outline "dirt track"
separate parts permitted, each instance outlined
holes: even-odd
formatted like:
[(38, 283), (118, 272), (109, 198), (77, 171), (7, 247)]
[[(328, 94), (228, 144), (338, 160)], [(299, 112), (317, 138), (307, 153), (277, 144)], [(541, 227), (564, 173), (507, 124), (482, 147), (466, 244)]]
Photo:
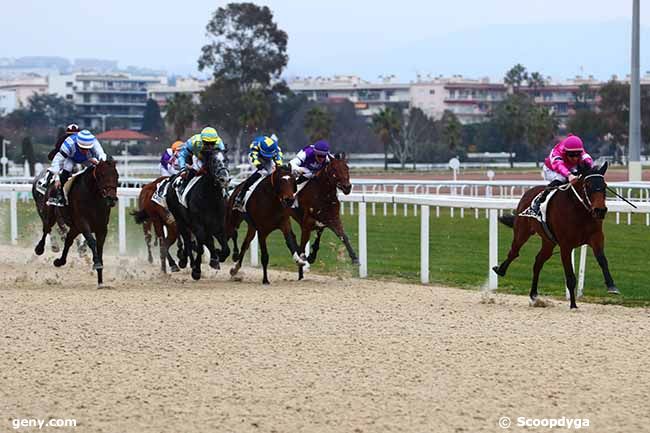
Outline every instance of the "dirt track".
[[(650, 429), (650, 375), (649, 360), (650, 310), (583, 304), (572, 313), (562, 301), (547, 309), (531, 309), (523, 297), (498, 295), (489, 303), (480, 293), (448, 288), (307, 276), (307, 282), (293, 282), (294, 275), (274, 272), (269, 287), (261, 286), (259, 270), (245, 269), (244, 282), (229, 282), (223, 273), (204, 272), (207, 279), (194, 284), (186, 274), (166, 278), (158, 276), (155, 268), (139, 260), (106, 259), (106, 279), (114, 288), (96, 291), (90, 267), (77, 259), (62, 271), (51, 267), (52, 256), (36, 259), (25, 249), (0, 247), (0, 431), (31, 431), (11, 429), (12, 418), (75, 418), (77, 429), (48, 428), (44, 431), (103, 432), (460, 432), (503, 431), (496, 425), (500, 416), (548, 418), (589, 418), (589, 432), (638, 432)], [(512, 431), (531, 431), (513, 426)]]

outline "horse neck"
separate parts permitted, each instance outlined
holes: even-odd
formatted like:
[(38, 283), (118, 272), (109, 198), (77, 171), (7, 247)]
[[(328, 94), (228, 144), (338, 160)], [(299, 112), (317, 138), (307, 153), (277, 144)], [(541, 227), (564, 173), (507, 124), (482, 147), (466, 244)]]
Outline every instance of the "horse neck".
[(79, 187), (82, 186), (90, 195), (95, 195), (99, 190), (96, 178), (94, 174), (95, 169), (92, 167), (85, 170), (74, 183), (72, 189), (75, 189), (75, 186)]

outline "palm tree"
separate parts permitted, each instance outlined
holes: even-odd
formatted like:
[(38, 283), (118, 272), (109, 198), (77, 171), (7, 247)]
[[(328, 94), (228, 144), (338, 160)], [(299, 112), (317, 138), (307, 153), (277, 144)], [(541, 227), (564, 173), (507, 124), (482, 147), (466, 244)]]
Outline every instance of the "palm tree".
[(304, 126), (306, 134), (307, 134), (312, 142), (322, 139), (328, 138), (331, 132), (333, 121), (332, 115), (325, 109), (317, 106), (312, 108), (306, 113)]
[(388, 170), (387, 162), (388, 148), (396, 141), (396, 137), (399, 133), (401, 127), (400, 116), (393, 108), (388, 107), (373, 115), (372, 120), (372, 128), (375, 133), (378, 136), (384, 147), (384, 162), (385, 170)]
[(194, 122), (196, 108), (194, 103), (190, 94), (176, 94), (173, 98), (169, 99), (166, 107), (165, 122), (173, 128), (176, 139), (180, 140), (183, 138), (185, 130)]

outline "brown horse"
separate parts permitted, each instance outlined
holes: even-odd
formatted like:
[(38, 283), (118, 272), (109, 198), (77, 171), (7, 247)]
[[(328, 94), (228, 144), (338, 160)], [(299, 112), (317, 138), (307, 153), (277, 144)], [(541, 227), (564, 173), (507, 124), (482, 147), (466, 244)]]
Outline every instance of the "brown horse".
[[(245, 253), (257, 231), (260, 246), (263, 271), (263, 284), (270, 284), (267, 272), (269, 257), (266, 239), (271, 232), (277, 229), (281, 230), (285, 238), (286, 243), (296, 263), (300, 265), (307, 264), (299, 256), (297, 241), (291, 227), (290, 217), (288, 209), (293, 203), (296, 190), (296, 182), (289, 167), (283, 166), (277, 168), (272, 174), (263, 179), (253, 192), (247, 203), (245, 215), (234, 209), (234, 201), (243, 185), (238, 185), (230, 196), (226, 207), (226, 232), (228, 239), (233, 239), (234, 246), (232, 259), (238, 263), (230, 270), (231, 276), (235, 276), (241, 267)], [(248, 222), (248, 229), (239, 252), (237, 245), (237, 230), (244, 219)]]
[[(46, 171), (42, 171), (39, 175), (35, 176), (32, 185), (32, 194), (37, 211), (43, 225), (51, 218), (56, 221), (55, 225), (57, 230), (57, 238), (50, 232), (51, 248), (52, 252), (57, 253), (60, 251), (59, 244), (59, 240), (64, 240), (67, 232), (67, 228), (63, 219), (60, 215), (57, 216), (54, 212), (54, 207), (46, 205), (47, 198), (47, 194), (42, 194), (38, 189), (37, 184), (44, 178), (50, 174)], [(54, 226), (50, 227), (51, 230)]]
[(109, 157), (108, 161), (101, 161), (95, 166), (87, 169), (76, 177), (68, 195), (68, 206), (55, 209), (49, 213), (50, 217), (43, 225), (43, 236), (34, 250), (37, 255), (43, 254), (45, 239), (59, 214), (69, 227), (61, 257), (54, 260), (54, 266), (59, 267), (65, 265), (70, 247), (77, 236), (81, 233), (85, 238), (93, 256), (93, 269), (97, 271), (98, 286), (101, 287), (103, 283), (103, 249), (109, 221), (110, 211), (117, 201), (117, 192), (118, 176), (115, 161)]
[[(332, 160), (311, 179), (297, 195), (298, 208), (291, 208), (291, 216), (301, 225), (301, 237), (300, 250), (304, 255), (306, 245), (310, 238), (311, 232), (317, 230), (317, 235), (307, 259), (309, 263), (314, 263), (319, 249), (321, 237), (325, 228), (331, 229), (344, 244), (353, 263), (358, 266), (359, 260), (344, 230), (340, 217), (340, 204), (337, 194), (338, 188), (346, 195), (350, 193), (352, 187), (350, 183), (349, 170), (345, 154), (337, 154)], [(303, 267), (299, 266), (299, 279), (303, 279)]]
[(603, 177), (607, 168), (607, 162), (597, 169), (582, 168), (577, 181), (572, 187), (568, 183), (559, 190), (548, 204), (547, 211), (547, 220), (553, 239), (546, 233), (541, 223), (533, 218), (519, 216), (545, 187), (536, 187), (526, 192), (519, 202), (516, 215), (511, 215), (500, 218), (501, 222), (514, 228), (514, 237), (508, 256), (501, 265), (492, 269), (500, 276), (504, 276), (510, 264), (519, 254), (521, 248), (531, 236), (537, 233), (542, 239), (542, 246), (535, 259), (530, 297), (532, 304), (537, 300), (539, 274), (545, 262), (552, 256), (555, 245), (559, 245), (567, 285), (570, 295), (570, 308), (577, 308), (575, 294), (576, 281), (571, 258), (572, 250), (584, 244), (590, 245), (602, 270), (609, 293), (619, 293), (610, 273), (604, 251), (603, 220), (607, 212), (605, 192), (607, 186)]
[[(169, 250), (178, 238), (176, 224), (174, 219), (170, 212), (151, 199), (160, 183), (169, 177), (160, 177), (152, 182), (143, 186), (138, 198), (139, 210), (131, 213), (134, 217), (136, 224), (143, 224), (143, 228), (150, 264), (153, 260), (151, 253), (151, 226), (153, 225), (160, 251), (161, 271), (166, 274), (166, 263), (169, 262), (171, 272), (179, 272), (179, 268), (169, 252)], [(165, 228), (167, 232), (165, 235)]]

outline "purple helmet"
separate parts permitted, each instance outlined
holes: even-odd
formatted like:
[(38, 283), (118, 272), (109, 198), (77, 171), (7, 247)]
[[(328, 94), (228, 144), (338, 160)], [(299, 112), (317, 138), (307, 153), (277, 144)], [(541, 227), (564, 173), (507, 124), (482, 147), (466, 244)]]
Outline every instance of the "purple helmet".
[(328, 155), (329, 153), (329, 149), (330, 147), (328, 141), (324, 140), (320, 140), (313, 144), (314, 152), (318, 155)]

